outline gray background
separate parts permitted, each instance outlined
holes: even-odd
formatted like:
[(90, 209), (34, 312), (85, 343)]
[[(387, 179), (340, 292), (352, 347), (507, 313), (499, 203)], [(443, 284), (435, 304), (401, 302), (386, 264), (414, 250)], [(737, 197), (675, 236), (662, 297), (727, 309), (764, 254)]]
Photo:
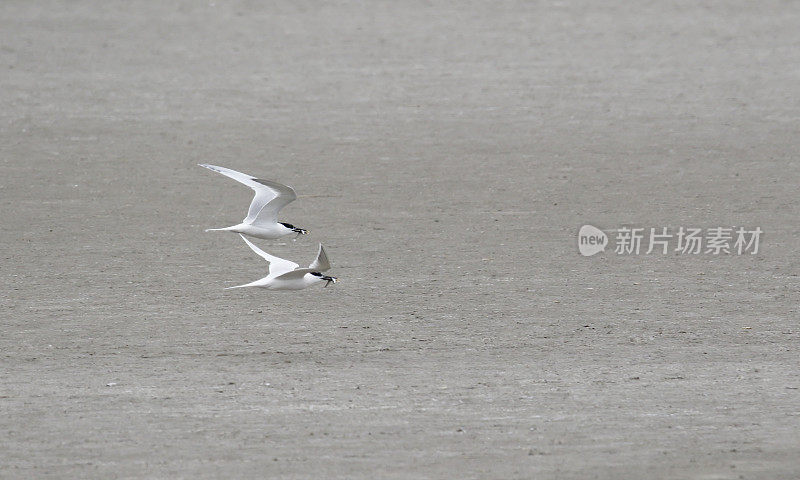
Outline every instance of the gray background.
[[(800, 433), (797, 302), (800, 90), (800, 6), (795, 2), (347, 2), (4, 2), (0, 3), (0, 174), (2, 274), (0, 478), (604, 478), (789, 479), (799, 476)], [(232, 225), (244, 217), (250, 190), (196, 165), (214, 163), (291, 184), (301, 197), (282, 212), (282, 219), (311, 230), (309, 237), (256, 242), (268, 252), (306, 264), (323, 240), (341, 283), (293, 293), (222, 289), (263, 277), (266, 265), (235, 235), (202, 229)], [(580, 257), (575, 234), (584, 222), (602, 227), (757, 226), (766, 231), (756, 256), (658, 255)]]

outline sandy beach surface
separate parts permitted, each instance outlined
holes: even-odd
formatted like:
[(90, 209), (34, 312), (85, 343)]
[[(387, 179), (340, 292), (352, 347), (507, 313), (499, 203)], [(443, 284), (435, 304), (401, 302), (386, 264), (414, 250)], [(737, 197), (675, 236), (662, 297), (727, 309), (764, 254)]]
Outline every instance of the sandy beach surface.
[[(0, 478), (573, 479), (794, 479), (800, 477), (800, 384), (798, 305), (800, 98), (800, 4), (782, 1), (508, 2), (215, 2), (0, 2), (0, 278), (2, 282), (0, 337)], [(252, 193), (233, 181), (197, 166), (198, 162), (221, 165), (292, 185), (300, 197), (280, 217), (312, 232), (301, 239), (255, 240), (262, 249), (306, 265), (323, 241), (339, 284), (286, 293), (255, 289), (223, 290), (265, 276), (265, 265), (235, 234), (202, 231), (241, 221)], [(611, 249), (589, 258), (578, 254), (577, 231), (586, 223), (613, 234), (619, 228), (742, 227), (763, 229), (758, 254), (617, 254)]]

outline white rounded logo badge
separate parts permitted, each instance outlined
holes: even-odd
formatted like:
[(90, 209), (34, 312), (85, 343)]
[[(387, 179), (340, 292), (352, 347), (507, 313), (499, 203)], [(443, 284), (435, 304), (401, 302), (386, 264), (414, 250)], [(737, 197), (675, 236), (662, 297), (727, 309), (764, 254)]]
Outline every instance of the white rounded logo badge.
[(591, 225), (583, 225), (580, 229), (578, 235), (578, 248), (581, 255), (586, 256), (591, 256), (605, 250), (605, 248), (608, 243), (608, 237), (603, 231)]

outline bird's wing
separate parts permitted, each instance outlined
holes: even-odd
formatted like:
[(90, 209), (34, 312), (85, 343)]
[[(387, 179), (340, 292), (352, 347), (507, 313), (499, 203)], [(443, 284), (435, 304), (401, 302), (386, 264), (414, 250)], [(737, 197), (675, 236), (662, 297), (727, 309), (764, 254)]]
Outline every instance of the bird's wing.
[(297, 198), (294, 189), (288, 186), (274, 181), (259, 179), (253, 180), (270, 192), (275, 196), (256, 208), (253, 207), (257, 204), (255, 197), (248, 213), (248, 217), (243, 222), (257, 225), (264, 223), (269, 224), (273, 224), (277, 222), (277, 216), (279, 211)]
[(287, 272), (281, 274), (274, 279), (276, 280), (280, 279), (283, 280), (291, 280), (303, 278), (305, 274), (310, 273), (317, 271), (310, 268), (297, 268), (297, 269)]
[(277, 214), (279, 210), (297, 198), (295, 192), (291, 187), (272, 181), (260, 179), (228, 168), (205, 164), (199, 164), (201, 166), (229, 177), (249, 187), (256, 192), (249, 208), (247, 216), (242, 223), (252, 224), (267, 223), (271, 224), (277, 222)]
[(329, 270), (331, 267), (327, 256), (322, 244), (320, 244), (318, 254), (316, 259), (310, 264), (308, 268), (314, 271), (323, 272)]
[(254, 252), (269, 262), (269, 275), (276, 276), (291, 271), (299, 267), (299, 265), (293, 262), (268, 254), (249, 241), (244, 235), (240, 234), (242, 238)]

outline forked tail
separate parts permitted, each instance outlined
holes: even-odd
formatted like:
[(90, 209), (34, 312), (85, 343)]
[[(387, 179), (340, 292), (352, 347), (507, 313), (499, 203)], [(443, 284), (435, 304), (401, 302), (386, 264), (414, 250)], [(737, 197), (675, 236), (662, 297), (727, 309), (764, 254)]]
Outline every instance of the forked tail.
[(226, 227), (224, 228), (212, 228), (203, 230), (206, 232), (213, 231), (228, 231), (232, 229), (234, 227)]

